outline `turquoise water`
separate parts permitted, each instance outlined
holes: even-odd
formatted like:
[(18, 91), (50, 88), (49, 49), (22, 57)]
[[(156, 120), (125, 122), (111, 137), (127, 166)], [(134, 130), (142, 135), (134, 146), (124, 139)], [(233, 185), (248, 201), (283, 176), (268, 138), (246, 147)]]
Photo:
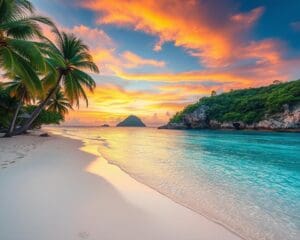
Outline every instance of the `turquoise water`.
[(300, 133), (285, 133), (233, 131), (180, 131), (149, 129), (125, 128), (67, 128), (62, 130), (65, 135), (72, 135), (99, 143), (99, 152), (110, 162), (117, 165), (137, 179), (178, 202), (219, 223), (247, 239), (300, 240)]

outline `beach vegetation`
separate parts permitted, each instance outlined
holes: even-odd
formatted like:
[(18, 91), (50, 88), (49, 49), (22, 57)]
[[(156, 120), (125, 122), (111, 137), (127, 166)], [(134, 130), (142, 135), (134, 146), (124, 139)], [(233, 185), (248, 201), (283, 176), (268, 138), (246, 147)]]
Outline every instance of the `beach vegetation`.
[[(41, 113), (38, 116), (35, 120), (32, 125), (32, 128), (39, 128), (43, 125), (56, 124), (60, 124), (64, 119), (64, 115), (61, 113), (56, 111), (52, 111), (47, 109), (42, 109)], [(26, 113), (31, 113), (35, 110), (36, 106), (34, 105), (29, 105), (24, 109)]]
[(10, 123), (11, 116), (15, 107), (17, 102), (15, 98), (12, 98), (6, 90), (1, 83), (0, 88), (0, 131), (7, 129)]
[(253, 88), (231, 91), (217, 95), (213, 94), (209, 97), (202, 97), (197, 103), (189, 105), (181, 111), (177, 113), (170, 119), (170, 123), (178, 123), (183, 121), (184, 115), (194, 112), (198, 108), (202, 106), (208, 107), (207, 113), (209, 119), (213, 119), (220, 122), (237, 121), (242, 121), (248, 124), (256, 123), (264, 118), (265, 116), (283, 112), (285, 104), (290, 107), (300, 103), (300, 80), (294, 80), (296, 81), (282, 82), (277, 81), (271, 85), (257, 88)]
[[(8, 137), (8, 129), (10, 129), (12, 122), (11, 120), (14, 119), (14, 128), (21, 127), (23, 123), (30, 115), (34, 110), (36, 106), (32, 104), (32, 101), (27, 99), (27, 96), (24, 96), (22, 105), (20, 103), (20, 99), (16, 98), (16, 95), (12, 94), (10, 88), (15, 87), (11, 84), (10, 87), (4, 88), (0, 86), (0, 132), (5, 132)], [(64, 113), (57, 111), (53, 109), (47, 109), (43, 109), (37, 118), (33, 123), (31, 128), (39, 128), (43, 125), (52, 124), (60, 124), (64, 119)], [(18, 114), (16, 114), (16, 109), (18, 109)]]
[(13, 110), (13, 115), (9, 125), (8, 132), (7, 130), (6, 136), (11, 136), (13, 133), (17, 120), (18, 115), (22, 107), (25, 103), (29, 103), (34, 100), (34, 98), (31, 91), (27, 88), (27, 86), (24, 82), (20, 77), (15, 76), (13, 80), (3, 83), (2, 86), (6, 87), (6, 91), (9, 95), (10, 96), (14, 98), (16, 102), (15, 106)]
[(69, 109), (73, 109), (73, 108), (68, 99), (64, 94), (61, 89), (58, 89), (50, 100), (47, 106), (47, 110), (53, 112), (58, 113), (62, 116), (63, 116), (69, 112)]
[(47, 87), (48, 91), (45, 98), (42, 100), (31, 114), (31, 116), (16, 133), (19, 134), (27, 131), (43, 109), (47, 107), (51, 100), (59, 89), (63, 87), (65, 96), (69, 100), (70, 104), (79, 107), (79, 101), (82, 97), (88, 106), (88, 99), (86, 93), (86, 89), (92, 91), (96, 87), (96, 83), (90, 75), (85, 70), (99, 74), (99, 70), (88, 51), (88, 46), (84, 44), (81, 40), (74, 35), (63, 32), (61, 33), (57, 30), (54, 31), (58, 42), (54, 43), (51, 40), (47, 39), (42, 43), (39, 44), (45, 53), (47, 58), (47, 62), (49, 66), (49, 71), (42, 80)]
[[(38, 127), (44, 124), (59, 123), (64, 120), (64, 116), (75, 106), (79, 108), (81, 98), (88, 106), (88, 99), (86, 91), (92, 91), (97, 86), (90, 73), (100, 73), (90, 54), (88, 46), (83, 43), (81, 39), (70, 33), (60, 32), (50, 19), (36, 14), (34, 7), (30, 1), (24, 0), (0, 0), (0, 71), (6, 73), (0, 80), (1, 85), (0, 90), (0, 128), (6, 130), (6, 136), (9, 136), (21, 134), (32, 128)], [(54, 42), (44, 35), (41, 24), (45, 24), (55, 36), (56, 41)], [(19, 117), (22, 115), (26, 114), (26, 118)]]
[(29, 1), (23, 0), (0, 0), (0, 67), (2, 71), (5, 71), (12, 75), (14, 74), (20, 77), (26, 86), (32, 93), (37, 92), (43, 92), (42, 84), (39, 78), (39, 73), (45, 70), (45, 62), (41, 51), (35, 42), (36, 39), (42, 39), (43, 36), (40, 24), (45, 24), (52, 27), (55, 26), (50, 19), (42, 16), (36, 15), (33, 5)]

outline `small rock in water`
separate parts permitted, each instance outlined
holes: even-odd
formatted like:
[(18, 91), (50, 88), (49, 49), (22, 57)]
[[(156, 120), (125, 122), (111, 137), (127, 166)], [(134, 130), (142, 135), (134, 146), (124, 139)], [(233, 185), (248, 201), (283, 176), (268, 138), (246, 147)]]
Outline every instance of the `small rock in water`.
[(47, 133), (43, 133), (38, 136), (42, 137), (49, 137), (51, 136)]

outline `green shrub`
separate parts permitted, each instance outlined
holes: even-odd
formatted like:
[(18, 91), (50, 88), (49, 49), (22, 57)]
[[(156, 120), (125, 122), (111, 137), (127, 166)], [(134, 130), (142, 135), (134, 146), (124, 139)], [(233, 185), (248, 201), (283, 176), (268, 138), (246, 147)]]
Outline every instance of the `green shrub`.
[(8, 93), (3, 88), (2, 89), (0, 84), (0, 86), (0, 129), (6, 128), (8, 127), (13, 114), (13, 112), (17, 105), (17, 102), (15, 98), (10, 97)]
[[(56, 112), (50, 111), (43, 109), (42, 111), (32, 125), (32, 128), (37, 128), (41, 127), (41, 125), (55, 124), (59, 124), (60, 122), (64, 120), (64, 118), (60, 113)], [(29, 113), (29, 114), (33, 112), (35, 108), (35, 106), (26, 106), (25, 108), (25, 112)]]

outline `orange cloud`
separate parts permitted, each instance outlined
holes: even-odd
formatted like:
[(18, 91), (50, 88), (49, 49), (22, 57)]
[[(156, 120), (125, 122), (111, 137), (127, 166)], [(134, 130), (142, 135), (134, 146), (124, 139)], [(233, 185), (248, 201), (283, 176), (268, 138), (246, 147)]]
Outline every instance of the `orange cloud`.
[(157, 87), (162, 91), (172, 92), (175, 94), (179, 94), (177, 93), (184, 92), (190, 94), (190, 96), (191, 96), (195, 95), (201, 97), (199, 96), (209, 95), (213, 90), (218, 92), (222, 90), (223, 90), (223, 85), (204, 86), (204, 85), (193, 83), (195, 84), (189, 83), (187, 84), (172, 84), (164, 85)]
[[(194, 81), (235, 82), (245, 86), (257, 85), (257, 81), (264, 81), (260, 84), (277, 79), (286, 80), (291, 74), (286, 73), (285, 68), (292, 69), (285, 63), (289, 62), (283, 58), (284, 52), (284, 47), (282, 43), (274, 39), (267, 39), (259, 41), (251, 41), (243, 45), (237, 45), (235, 50), (231, 54), (239, 55), (240, 60), (247, 59), (256, 63), (251, 65), (251, 71), (247, 70), (247, 74), (237, 68), (230, 68), (230, 65), (226, 68), (207, 68), (206, 70), (198, 71), (175, 73), (170, 72), (152, 73), (129, 73), (125, 70), (146, 66), (150, 66), (158, 68), (162, 68), (167, 64), (163, 61), (143, 58), (129, 51), (118, 53), (116, 50), (117, 47), (113, 40), (102, 30), (98, 28), (90, 28), (84, 25), (80, 25), (70, 28), (62, 28), (63, 30), (74, 33), (85, 41), (91, 47), (91, 51), (95, 61), (100, 67), (102, 75), (114, 75), (123, 79), (130, 80), (175, 82), (184, 81)], [(249, 26), (254, 23), (263, 12), (263, 8), (257, 8), (247, 13), (231, 15), (230, 21), (239, 22), (247, 22)], [(190, 53), (195, 56), (202, 57), (202, 53), (193, 49)], [(88, 1), (86, 4), (93, 2), (98, 6), (96, 1)], [(176, 7), (170, 13), (177, 12)], [(101, 1), (102, 6), (107, 1)], [(151, 7), (147, 10), (152, 12)], [(134, 6), (140, 4), (135, 2)]]
[[(293, 75), (285, 71), (286, 66), (290, 71), (295, 65), (286, 65), (291, 61), (286, 58), (286, 50), (283, 43), (275, 39), (267, 39), (252, 41), (245, 38), (248, 32), (264, 13), (264, 7), (258, 7), (246, 12), (231, 12), (236, 8), (229, 7), (221, 1), (200, 1), (188, 0), (184, 1), (164, 0), (159, 1), (151, 0), (89, 0), (79, 1), (80, 5), (91, 10), (98, 14), (97, 24), (109, 24), (132, 28), (155, 36), (159, 39), (154, 46), (155, 51), (161, 50), (165, 42), (173, 42), (175, 46), (183, 47), (190, 55), (197, 57), (206, 68), (205, 72), (181, 73), (142, 74), (128, 73), (121, 68), (113, 67), (116, 75), (127, 80), (168, 81), (203, 81), (210, 80), (219, 82), (226, 81), (242, 82), (246, 85), (255, 85), (278, 79), (287, 79)], [(238, 66), (251, 65), (252, 70), (247, 69), (248, 74), (244, 74)], [(299, 24), (296, 23), (290, 26), (294, 27)], [(214, 70), (218, 67), (218, 71)]]
[(113, 24), (121, 26), (128, 26), (141, 31), (157, 36), (159, 39), (157, 43), (154, 47), (156, 51), (160, 50), (164, 42), (174, 42), (175, 46), (180, 46), (188, 49), (191, 54), (200, 57), (201, 61), (208, 65), (214, 65), (223, 64), (232, 58), (235, 53), (236, 44), (240, 33), (251, 27), (262, 14), (264, 9), (261, 7), (254, 9), (250, 12), (234, 14), (228, 16), (224, 13), (218, 16), (221, 20), (217, 24), (212, 10), (216, 10), (212, 6), (208, 6), (208, 3), (191, 0), (183, 1), (179, 1), (163, 0), (159, 1), (151, 0), (141, 0), (137, 1), (131, 0), (112, 1), (108, 0), (87, 0), (79, 2), (81, 5), (100, 14), (97, 23), (104, 24)]
[(182, 82), (187, 81), (200, 82), (209, 81), (222, 83), (227, 82), (235, 82), (242, 83), (245, 85), (249, 85), (254, 80), (250, 77), (244, 77), (229, 73), (223, 72), (199, 71), (182, 72), (176, 73), (129, 73), (123, 72), (117, 69), (113, 69), (115, 70), (117, 76), (123, 79), (130, 80), (152, 81), (165, 82)]
[(266, 62), (270, 64), (274, 64), (278, 63), (283, 60), (282, 59), (283, 52), (284, 48), (281, 42), (278, 41), (273, 39), (265, 39), (267, 40), (257, 41), (253, 41), (251, 42), (241, 51), (242, 57), (250, 59), (256, 59), (258, 63), (259, 62)]
[(88, 95), (90, 106), (87, 110), (83, 104), (78, 110), (70, 112), (67, 117), (68, 124), (75, 123), (81, 123), (102, 124), (106, 122), (113, 125), (117, 123), (119, 120), (132, 113), (142, 117), (148, 125), (157, 125), (168, 121), (168, 117), (178, 111), (184, 106), (199, 99), (199, 93), (192, 95), (189, 92), (183, 91), (176, 94), (172, 91), (163, 91), (161, 88), (154, 91), (136, 90), (128, 90), (116, 85), (108, 84), (101, 84), (103, 85), (98, 85), (93, 94), (89, 93)]
[[(96, 21), (100, 24), (112, 24), (124, 27), (129, 27), (158, 37), (153, 50), (161, 51), (165, 42), (173, 42), (175, 46), (183, 47), (187, 53), (200, 59), (205, 69), (185, 72), (173, 72), (165, 68), (166, 63), (160, 60), (144, 58), (130, 51), (118, 52), (116, 43), (101, 28), (92, 28), (82, 25), (62, 29), (80, 36), (90, 47), (94, 59), (100, 67), (102, 75), (116, 76), (126, 81), (127, 86), (132, 86), (130, 81), (150, 82), (155, 86), (150, 90), (129, 90), (119, 86), (110, 84), (98, 85), (93, 95), (89, 93), (90, 105), (89, 109), (82, 108), (78, 111), (70, 113), (67, 119), (72, 123), (100, 124), (107, 122), (113, 125), (130, 113), (138, 114), (147, 124), (156, 125), (167, 122), (170, 116), (189, 103), (197, 101), (201, 96), (210, 94), (212, 90), (220, 92), (232, 89), (264, 85), (271, 83), (274, 79), (287, 80), (299, 73), (300, 59), (285, 59), (285, 49), (283, 43), (275, 39), (267, 39), (256, 41), (249, 41), (239, 37), (253, 26), (264, 12), (264, 8), (260, 7), (244, 13), (223, 12), (218, 14), (218, 9), (207, 5), (214, 1), (200, 1), (188, 0), (184, 1), (164, 0), (114, 0), (81, 0), (81, 5), (96, 12), (99, 17)], [(162, 70), (158, 73), (133, 71), (142, 66), (150, 66)], [(224, 4), (221, 0), (219, 4)], [(214, 16), (218, 15), (218, 19)]]
[[(83, 40), (90, 48), (90, 50), (95, 62), (100, 66), (101, 74), (106, 75), (114, 75), (114, 73), (111, 69), (137, 68), (143, 66), (149, 66), (156, 67), (160, 68), (165, 66), (166, 62), (153, 59), (143, 58), (134, 53), (130, 51), (125, 51), (121, 53), (117, 53), (116, 49), (117, 47), (116, 43), (102, 30), (98, 28), (91, 28), (87, 26), (83, 25), (76, 25), (71, 28), (62, 27), (58, 25), (61, 30), (67, 32), (72, 33)], [(47, 26), (43, 26), (43, 30), (46, 36), (53, 41), (55, 41), (55, 36)]]
[(114, 50), (116, 49), (95, 48), (97, 49), (92, 49), (92, 54), (95, 61), (102, 69), (102, 74), (107, 75), (115, 75), (116, 69), (128, 69), (137, 68), (145, 66), (150, 66), (160, 68), (164, 67), (166, 65), (164, 61), (160, 61), (152, 59), (144, 58), (141, 57), (129, 51), (126, 51), (120, 54), (119, 54)]
[(143, 58), (130, 51), (125, 51), (119, 54), (116, 50), (116, 45), (112, 39), (102, 30), (97, 28), (90, 28), (84, 25), (75, 26), (70, 29), (65, 29), (65, 31), (74, 33), (75, 34), (82, 39), (83, 39), (86, 44), (91, 47), (91, 52), (95, 61), (101, 68), (103, 74), (108, 75), (112, 75), (113, 73), (110, 69), (117, 68), (121, 69), (126, 68), (137, 68), (143, 66), (151, 66), (160, 68), (165, 66), (165, 62), (152, 59)]
[(129, 67), (129, 68), (138, 66), (142, 65), (146, 65), (158, 67), (163, 67), (165, 66), (165, 62), (163, 61), (157, 61), (157, 60), (141, 58), (141, 57), (129, 51), (126, 51), (122, 53), (122, 56), (125, 61), (126, 63), (127, 61), (127, 67)]
[[(192, 82), (199, 85), (207, 82), (225, 84), (226, 82), (226, 88), (222, 88), (225, 90), (240, 88), (255, 87), (272, 83), (276, 79), (283, 81), (287, 81), (299, 76), (300, 72), (298, 67), (300, 64), (300, 58), (284, 59), (279, 57), (278, 52), (269, 51), (269, 42), (267, 41), (253, 47), (253, 50), (244, 53), (250, 55), (255, 59), (254, 63), (247, 64), (240, 66), (231, 67), (216, 69), (215, 68), (211, 69), (195, 71), (181, 72), (174, 73), (170, 72), (150, 73), (152, 72), (144, 73), (140, 73), (126, 72), (119, 69), (114, 69), (116, 76), (126, 80), (133, 81), (164, 82), (167, 83), (187, 83)], [(257, 54), (261, 51), (261, 55)], [(260, 57), (264, 55), (264, 59)], [(256, 48), (260, 50), (255, 51)]]
[[(116, 47), (112, 48), (104, 47), (93, 44), (90, 46), (94, 46), (91, 50), (92, 55), (95, 61), (101, 68), (102, 74), (107, 75), (115, 75), (113, 69), (122, 69), (137, 68), (145, 66), (150, 66), (160, 68), (164, 67), (167, 64), (163, 61), (156, 60), (154, 59), (144, 58), (130, 51), (125, 51), (121, 53), (117, 53)], [(81, 38), (86, 41), (85, 34)], [(98, 38), (92, 39), (90, 40), (96, 42)], [(87, 34), (87, 36), (93, 36), (93, 34)], [(95, 29), (90, 29), (91, 33)], [(87, 29), (84, 30), (87, 31)]]
[[(154, 91), (138, 90), (129, 90), (117, 85), (109, 84), (102, 84), (98, 85), (94, 92), (87, 96), (94, 102), (93, 107), (98, 108), (96, 109), (101, 109), (101, 107), (108, 107), (112, 105), (117, 106), (126, 107), (130, 108), (142, 102), (146, 104), (149, 102), (154, 103), (152, 102), (169, 101), (178, 101), (182, 100), (182, 95), (175, 95), (170, 93)], [(111, 109), (111, 111), (115, 111), (115, 109)], [(119, 111), (119, 109), (116, 110)]]

